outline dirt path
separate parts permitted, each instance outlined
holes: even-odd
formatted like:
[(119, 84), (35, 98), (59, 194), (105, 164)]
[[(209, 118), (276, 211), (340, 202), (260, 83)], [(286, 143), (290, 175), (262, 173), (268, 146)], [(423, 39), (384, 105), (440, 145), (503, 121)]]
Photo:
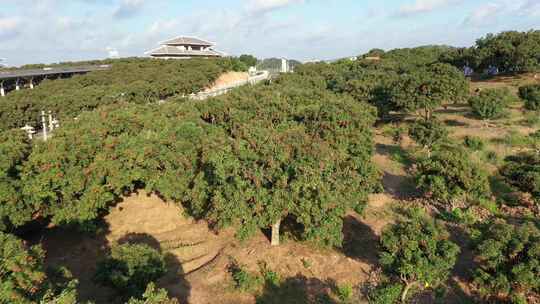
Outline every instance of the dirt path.
[(232, 84), (242, 81), (247, 81), (249, 78), (249, 74), (245, 72), (227, 72), (218, 77), (218, 78), (211, 87), (206, 89), (205, 92), (207, 92), (221, 88), (226, 87)]

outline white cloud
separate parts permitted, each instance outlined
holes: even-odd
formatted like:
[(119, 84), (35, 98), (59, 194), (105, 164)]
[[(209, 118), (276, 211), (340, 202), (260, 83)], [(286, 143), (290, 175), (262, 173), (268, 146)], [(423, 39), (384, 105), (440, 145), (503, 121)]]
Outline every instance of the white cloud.
[(506, 11), (507, 7), (501, 3), (489, 3), (479, 7), (472, 11), (468, 17), (464, 20), (464, 25), (473, 26), (486, 26), (495, 23), (497, 18), (502, 12)]
[(436, 9), (453, 4), (456, 4), (462, 1), (458, 0), (415, 0), (415, 2), (411, 4), (407, 4), (402, 6), (399, 10), (397, 15), (403, 16), (407, 16), (416, 14), (421, 13), (425, 13), (433, 11)]
[(115, 11), (113, 15), (117, 18), (128, 18), (133, 16), (139, 12), (142, 8), (146, 1), (142, 0), (122, 0), (122, 1), (119, 6)]
[(10, 17), (2, 18), (0, 15), (0, 39), (4, 39), (6, 40), (15, 37), (19, 32), (21, 21), (18, 17)]
[(115, 48), (109, 46), (109, 47), (106, 48), (106, 52), (108, 53), (108, 57), (111, 58), (119, 58), (120, 56), (120, 55), (119, 51)]
[(538, 0), (528, 0), (521, 6), (519, 10), (523, 13), (522, 14), (533, 16), (540, 16), (540, 1)]
[(247, 7), (248, 12), (255, 14), (262, 14), (278, 9), (286, 7), (293, 4), (301, 4), (305, 2), (304, 0), (248, 0)]

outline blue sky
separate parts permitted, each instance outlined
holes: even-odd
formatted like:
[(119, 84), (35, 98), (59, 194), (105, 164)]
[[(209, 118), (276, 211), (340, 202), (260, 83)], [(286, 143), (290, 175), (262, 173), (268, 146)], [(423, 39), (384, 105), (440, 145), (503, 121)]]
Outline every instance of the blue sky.
[(249, 53), (261, 58), (279, 56), (303, 60), (318, 59), (331, 59), (360, 54), (372, 48), (386, 49), (429, 44), (448, 44), (458, 46), (468, 46), (474, 43), (475, 39), (488, 33), (506, 30), (519, 30), (540, 29), (540, 0), (384, 0), (374, 1), (352, 0), (107, 0), (0, 0), (0, 58), (6, 58), (9, 65), (103, 58), (110, 56), (143, 56), (144, 52), (157, 46), (159, 41), (180, 35), (198, 36), (217, 43), (217, 49), (233, 55)]

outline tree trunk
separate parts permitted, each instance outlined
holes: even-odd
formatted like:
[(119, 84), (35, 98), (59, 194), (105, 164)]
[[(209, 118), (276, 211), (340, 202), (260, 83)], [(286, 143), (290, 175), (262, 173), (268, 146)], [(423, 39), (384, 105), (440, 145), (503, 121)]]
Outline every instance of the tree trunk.
[(407, 295), (409, 291), (416, 283), (417, 282), (412, 282), (410, 283), (406, 283), (406, 285), (402, 293), (401, 298), (401, 303), (405, 303)]
[(280, 230), (281, 219), (272, 225), (271, 246), (279, 246), (280, 242), (280, 238), (279, 234)]

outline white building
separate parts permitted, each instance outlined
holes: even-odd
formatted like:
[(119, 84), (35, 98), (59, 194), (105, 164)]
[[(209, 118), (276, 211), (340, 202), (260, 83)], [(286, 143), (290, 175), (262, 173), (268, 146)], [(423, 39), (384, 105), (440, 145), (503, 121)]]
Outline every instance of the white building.
[(180, 36), (160, 43), (160, 47), (144, 53), (154, 58), (173, 59), (180, 59), (200, 57), (199, 58), (223, 57), (225, 54), (214, 49), (215, 44), (195, 37)]

